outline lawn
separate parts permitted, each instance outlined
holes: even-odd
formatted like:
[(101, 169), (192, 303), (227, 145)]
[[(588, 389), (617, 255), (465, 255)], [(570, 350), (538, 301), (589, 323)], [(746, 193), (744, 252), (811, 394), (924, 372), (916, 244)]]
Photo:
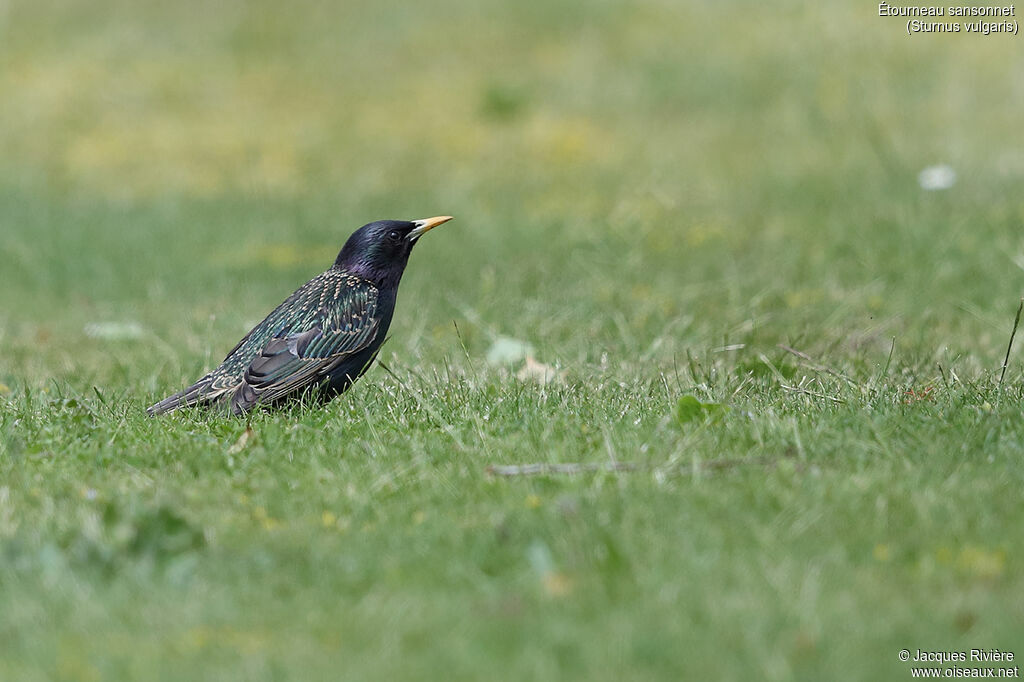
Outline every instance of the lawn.
[[(1014, 35), (914, 35), (867, 3), (620, 1), (371, 3), (13, 2), (0, 9), (0, 679), (5, 680), (724, 679), (737, 680), (910, 680), (899, 650), (1021, 649), (1024, 633), (1024, 354), (1014, 349), (1003, 382), (999, 375), (1023, 286), (1024, 53)], [(341, 400), (237, 419), (195, 410), (149, 419), (145, 407), (198, 377), (289, 292), (329, 265), (350, 231), (373, 219), (455, 215), (415, 248), (382, 360)], [(917, 174), (935, 163), (951, 165), (958, 178), (947, 190), (923, 190)]]

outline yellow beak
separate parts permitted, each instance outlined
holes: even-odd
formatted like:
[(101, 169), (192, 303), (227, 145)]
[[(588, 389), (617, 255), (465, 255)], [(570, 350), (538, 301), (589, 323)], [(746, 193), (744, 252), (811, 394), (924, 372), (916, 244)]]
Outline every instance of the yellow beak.
[(425, 233), (438, 226), (452, 219), (452, 216), (438, 216), (436, 217), (412, 221), (416, 227), (408, 233), (407, 239), (412, 240), (416, 240)]

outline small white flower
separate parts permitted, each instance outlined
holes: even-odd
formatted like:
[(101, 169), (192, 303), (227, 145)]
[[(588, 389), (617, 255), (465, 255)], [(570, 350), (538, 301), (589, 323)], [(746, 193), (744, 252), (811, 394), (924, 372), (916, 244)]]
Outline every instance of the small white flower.
[(492, 345), (487, 354), (487, 363), (496, 366), (513, 365), (523, 361), (527, 356), (531, 356), (535, 352), (533, 346), (527, 342), (508, 337), (499, 336)]
[(955, 184), (957, 177), (955, 170), (951, 166), (944, 164), (925, 167), (919, 174), (918, 179), (919, 185), (925, 190), (932, 191), (945, 190), (950, 188)]
[(540, 362), (534, 359), (531, 355), (527, 355), (524, 364), (515, 376), (521, 381), (535, 381), (543, 386), (553, 382), (563, 383), (567, 373), (564, 371), (558, 371), (553, 367)]
[(84, 333), (91, 338), (113, 341), (136, 339), (141, 338), (144, 334), (144, 330), (142, 326), (135, 322), (97, 322), (88, 324), (84, 327)]

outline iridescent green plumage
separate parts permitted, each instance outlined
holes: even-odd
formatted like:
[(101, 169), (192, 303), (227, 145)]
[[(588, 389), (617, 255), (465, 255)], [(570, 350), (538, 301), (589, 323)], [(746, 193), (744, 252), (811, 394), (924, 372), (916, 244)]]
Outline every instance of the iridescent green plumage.
[(349, 239), (333, 267), (304, 284), (243, 338), (219, 366), (185, 389), (148, 408), (151, 416), (193, 404), (223, 404), (236, 414), (244, 413), (258, 404), (274, 404), (309, 391), (328, 399), (346, 390), (371, 364), (384, 339), (393, 314), (399, 281), (413, 245), (420, 235), (444, 221), (446, 217), (411, 222), (381, 221), (364, 226)]

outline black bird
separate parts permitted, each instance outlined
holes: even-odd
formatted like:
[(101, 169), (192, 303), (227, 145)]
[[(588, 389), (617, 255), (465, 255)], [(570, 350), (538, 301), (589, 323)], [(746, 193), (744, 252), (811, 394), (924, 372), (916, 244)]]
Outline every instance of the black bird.
[(224, 405), (233, 414), (243, 414), (259, 404), (274, 404), (309, 393), (327, 401), (343, 392), (368, 369), (385, 339), (395, 308), (398, 286), (413, 246), (424, 233), (452, 219), (449, 215), (413, 221), (377, 221), (363, 226), (350, 236), (331, 267), (299, 288), (242, 339), (220, 365), (191, 386), (147, 408), (152, 416), (190, 405)]

